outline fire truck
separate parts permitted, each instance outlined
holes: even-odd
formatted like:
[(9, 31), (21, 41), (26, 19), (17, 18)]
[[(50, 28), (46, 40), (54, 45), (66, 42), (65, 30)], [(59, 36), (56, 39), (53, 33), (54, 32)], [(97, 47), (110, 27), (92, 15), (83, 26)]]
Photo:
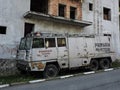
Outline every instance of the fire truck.
[(21, 38), (20, 44), (19, 47), (17, 54), (17, 68), (21, 71), (29, 71), (33, 72), (35, 71), (39, 71), (43, 72), (43, 76), (46, 78), (49, 78), (57, 76), (60, 71), (61, 70), (66, 69), (70, 69), (82, 67), (88, 67), (92, 70), (105, 69), (110, 68), (112, 63), (115, 59), (115, 54), (112, 47), (111, 40), (111, 35), (107, 34), (101, 35), (94, 35), (76, 34), (70, 34), (66, 33), (62, 34), (56, 33), (45, 33), (35, 32), (29, 34), (25, 37)]

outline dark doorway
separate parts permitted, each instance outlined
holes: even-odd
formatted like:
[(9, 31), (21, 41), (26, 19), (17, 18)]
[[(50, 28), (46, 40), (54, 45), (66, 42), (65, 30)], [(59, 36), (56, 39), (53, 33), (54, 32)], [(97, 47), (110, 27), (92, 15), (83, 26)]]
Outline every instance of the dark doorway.
[(31, 33), (34, 29), (34, 24), (29, 23), (25, 23), (25, 29), (24, 27), (25, 32), (24, 30), (24, 36), (25, 36), (29, 33)]
[(30, 9), (32, 11), (39, 12), (47, 14), (48, 12), (48, 0), (31, 0), (31, 4)]

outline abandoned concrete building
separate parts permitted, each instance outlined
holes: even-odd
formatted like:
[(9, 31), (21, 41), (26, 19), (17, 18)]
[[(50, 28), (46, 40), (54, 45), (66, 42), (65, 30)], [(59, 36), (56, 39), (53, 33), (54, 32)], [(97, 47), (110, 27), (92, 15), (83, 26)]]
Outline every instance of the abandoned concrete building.
[(27, 35), (28, 33), (36, 31), (44, 32), (65, 33), (69, 33), (98, 34), (111, 34), (112, 37), (113, 47), (117, 55), (119, 55), (120, 53), (120, 49), (119, 51), (120, 46), (119, 35), (119, 9), (118, 0), (0, 0), (0, 58), (15, 58), (17, 49), (20, 41), (20, 38)]

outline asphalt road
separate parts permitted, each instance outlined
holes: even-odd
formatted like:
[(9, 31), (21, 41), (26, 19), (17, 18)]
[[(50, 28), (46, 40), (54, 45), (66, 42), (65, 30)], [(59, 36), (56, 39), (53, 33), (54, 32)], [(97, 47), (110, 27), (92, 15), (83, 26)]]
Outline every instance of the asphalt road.
[(14, 86), (0, 89), (3, 90), (120, 90), (120, 69), (116, 70), (115, 70), (107, 72), (102, 72), (94, 74), (89, 75), (85, 75), (73, 77), (70, 78), (57, 80), (47, 81), (41, 83), (31, 84), (24, 85)]

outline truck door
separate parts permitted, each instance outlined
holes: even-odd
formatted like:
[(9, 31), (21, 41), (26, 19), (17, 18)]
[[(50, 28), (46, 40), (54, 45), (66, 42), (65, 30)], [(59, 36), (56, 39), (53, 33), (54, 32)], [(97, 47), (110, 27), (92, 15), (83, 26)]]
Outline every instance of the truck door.
[(66, 38), (57, 38), (57, 42), (58, 52), (57, 51), (58, 61), (59, 63), (62, 68), (67, 68), (68, 66), (68, 54), (67, 43)]
[(56, 42), (55, 38), (45, 38), (45, 54), (44, 52), (45, 56), (45, 59), (48, 60), (57, 60), (57, 53)]
[[(53, 60), (57, 59), (57, 53), (55, 41), (55, 38), (45, 38), (47, 39), (39, 38), (34, 38), (33, 41), (32, 49), (33, 47), (32, 52), (32, 58), (34, 61), (47, 60)], [(45, 47), (46, 45), (45, 44), (47, 43), (47, 47)]]

